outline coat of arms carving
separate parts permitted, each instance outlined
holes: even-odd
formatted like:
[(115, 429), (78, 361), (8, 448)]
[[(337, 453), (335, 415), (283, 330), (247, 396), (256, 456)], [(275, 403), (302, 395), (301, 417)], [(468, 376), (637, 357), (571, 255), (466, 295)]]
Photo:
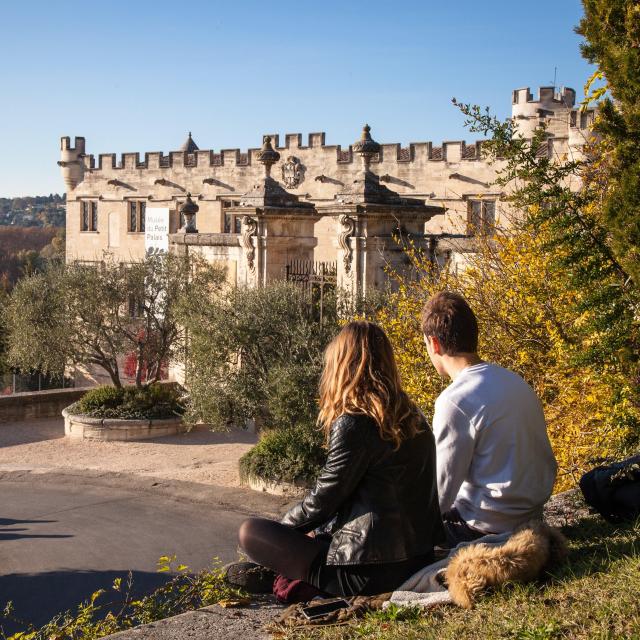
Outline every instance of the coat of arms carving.
[(299, 159), (293, 156), (288, 156), (286, 161), (282, 166), (282, 175), (284, 184), (288, 188), (297, 188), (304, 180), (304, 175), (305, 167), (300, 163)]

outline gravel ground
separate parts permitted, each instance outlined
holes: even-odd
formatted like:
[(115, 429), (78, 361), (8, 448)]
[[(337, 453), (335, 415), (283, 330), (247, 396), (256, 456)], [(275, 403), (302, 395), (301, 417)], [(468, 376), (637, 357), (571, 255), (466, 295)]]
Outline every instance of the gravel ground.
[(229, 487), (239, 487), (238, 459), (254, 445), (257, 439), (255, 434), (245, 432), (215, 433), (204, 429), (154, 440), (130, 442), (108, 442), (70, 441), (64, 437), (64, 424), (62, 419), (43, 419), (25, 422), (0, 425), (0, 471), (12, 471), (25, 470), (42, 472), (46, 471), (79, 470), (127, 474)]
[(573, 525), (590, 514), (589, 508), (586, 504), (579, 489), (575, 488), (552, 496), (545, 506), (544, 511), (544, 518), (547, 523), (555, 527), (560, 528)]

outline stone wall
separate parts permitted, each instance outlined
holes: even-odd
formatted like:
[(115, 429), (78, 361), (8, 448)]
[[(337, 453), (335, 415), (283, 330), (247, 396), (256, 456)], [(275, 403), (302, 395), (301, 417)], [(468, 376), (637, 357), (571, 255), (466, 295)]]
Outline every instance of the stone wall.
[(0, 423), (12, 423), (41, 418), (62, 417), (62, 410), (81, 398), (91, 387), (76, 387), (76, 388), (19, 393), (6, 396), (0, 396)]

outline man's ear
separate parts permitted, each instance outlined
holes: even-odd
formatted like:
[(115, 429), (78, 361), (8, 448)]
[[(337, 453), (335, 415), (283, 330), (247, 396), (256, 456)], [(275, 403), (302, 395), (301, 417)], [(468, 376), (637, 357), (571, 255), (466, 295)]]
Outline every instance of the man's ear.
[(442, 355), (442, 345), (440, 344), (440, 340), (435, 336), (429, 336), (427, 339), (429, 340), (431, 349), (436, 355)]
[(442, 350), (441, 345), (437, 337), (433, 336), (426, 336), (425, 334), (424, 339), (426, 343), (428, 343), (429, 348), (434, 354), (438, 355), (442, 355)]

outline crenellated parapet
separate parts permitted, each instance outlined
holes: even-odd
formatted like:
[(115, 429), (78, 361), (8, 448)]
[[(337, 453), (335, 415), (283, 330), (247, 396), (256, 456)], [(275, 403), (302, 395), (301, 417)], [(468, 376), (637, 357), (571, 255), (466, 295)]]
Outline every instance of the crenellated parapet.
[[(91, 154), (84, 155), (84, 145), (81, 157), (83, 169), (92, 172), (111, 172), (119, 170), (153, 170), (207, 167), (246, 167), (255, 166), (259, 148), (250, 148), (245, 151), (236, 148), (215, 150), (198, 150), (192, 153), (184, 151), (171, 151), (166, 154), (160, 151), (141, 153), (137, 152), (126, 152), (121, 154), (107, 153), (95, 155)], [(464, 141), (445, 141), (438, 144), (431, 142), (420, 142), (410, 143), (406, 146), (396, 143), (381, 144), (380, 152), (371, 159), (373, 163), (384, 162), (388, 163), (409, 164), (417, 161), (452, 162), (481, 159), (481, 141), (469, 144)], [(302, 145), (302, 134), (296, 133), (285, 134), (283, 147), (278, 145), (280, 137), (278, 134), (269, 134), (276, 148), (284, 158), (297, 152), (305, 153), (307, 157), (317, 154), (323, 162), (333, 161), (337, 167), (354, 163), (352, 146), (330, 145), (325, 144), (325, 132), (308, 134), (308, 145)]]
[(576, 91), (568, 87), (561, 87), (558, 92), (554, 86), (543, 86), (538, 89), (538, 96), (534, 99), (533, 95), (529, 87), (522, 88), (514, 90), (512, 96), (512, 105), (522, 107), (526, 105), (532, 105), (538, 107), (551, 107), (555, 106), (570, 109), (575, 105)]
[[(242, 150), (238, 148), (200, 149), (190, 134), (180, 149), (168, 152), (154, 151), (143, 153), (134, 152), (85, 155), (85, 139), (77, 136), (73, 147), (69, 137), (62, 138), (60, 165), (67, 190), (73, 190), (85, 179), (88, 194), (100, 188), (104, 180), (111, 186), (117, 186), (117, 181), (129, 184), (146, 194), (149, 185), (175, 183), (193, 191), (204, 184), (228, 192), (241, 192), (259, 172), (258, 161), (259, 147)], [(570, 150), (579, 151), (589, 134), (594, 115), (593, 110), (582, 111), (575, 108), (576, 94), (574, 89), (542, 86), (535, 96), (528, 86), (512, 92), (512, 114), (522, 137), (531, 138), (538, 127), (544, 124), (549, 136), (549, 153), (563, 154)], [(304, 136), (300, 133), (267, 133), (280, 156), (277, 172), (290, 188), (297, 188), (304, 180), (304, 175), (315, 180), (303, 188), (325, 198), (329, 184), (343, 184), (357, 167), (353, 145), (326, 144), (326, 132), (312, 132)], [(469, 163), (463, 173), (483, 172), (488, 163), (482, 158), (482, 141), (468, 143), (462, 140), (446, 140), (439, 143), (429, 141), (406, 144), (383, 143), (369, 161), (380, 168), (380, 176), (388, 176), (398, 185), (419, 185), (443, 173), (449, 165)], [(433, 192), (427, 185), (415, 187), (427, 193)], [(324, 191), (313, 188), (325, 184)], [(455, 174), (460, 168), (452, 168)]]

